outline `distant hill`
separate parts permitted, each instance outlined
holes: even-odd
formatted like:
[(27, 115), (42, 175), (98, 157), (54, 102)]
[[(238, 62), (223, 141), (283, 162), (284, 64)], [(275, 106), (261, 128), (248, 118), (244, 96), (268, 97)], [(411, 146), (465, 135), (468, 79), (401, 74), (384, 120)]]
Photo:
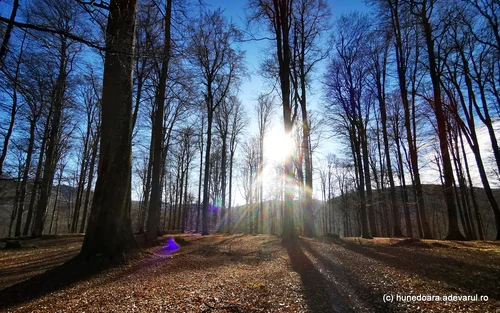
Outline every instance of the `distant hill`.
[[(333, 215), (326, 215), (327, 218), (332, 218), (333, 230), (328, 231), (350, 236), (359, 234), (358, 200), (355, 192), (348, 193), (344, 202), (338, 196), (328, 203), (318, 200), (314, 200), (314, 208), (316, 219), (316, 227), (318, 234), (323, 234), (325, 214), (324, 207), (332, 208)], [(425, 201), (428, 213), (429, 222), (437, 239), (445, 236), (447, 225), (447, 213), (440, 185), (424, 185)], [(53, 223), (51, 234), (56, 230), (55, 220), (57, 219), (57, 233), (68, 233), (70, 222), (70, 214), (74, 208), (74, 199), (76, 195), (76, 188), (61, 184), (56, 210)], [(7, 236), (15, 197), (16, 180), (0, 180), (0, 238)], [(475, 188), (480, 213), (487, 238), (493, 239), (495, 234), (494, 216), (482, 188)], [(392, 223), (392, 212), (383, 213), (382, 207), (389, 206), (389, 190), (385, 189), (384, 193), (373, 190), (375, 204), (374, 204), (377, 222), (384, 229), (389, 228)], [(282, 204), (278, 201), (265, 201), (264, 206), (265, 217), (264, 224), (265, 229), (273, 228), (278, 234), (281, 230), (281, 214), (274, 213), (270, 218), (267, 213), (270, 208), (272, 213), (281, 210)], [(244, 217), (245, 205), (232, 208), (233, 219), (233, 225), (236, 225), (236, 231), (243, 231), (249, 218)], [(54, 186), (49, 205), (45, 227), (45, 232), (48, 233), (54, 207), (56, 185)], [(132, 201), (132, 225), (134, 232), (138, 229), (139, 201)], [(408, 192), (410, 204), (409, 208), (412, 220), (412, 225), (416, 225), (416, 210), (414, 203), (413, 189), (410, 185)], [(300, 201), (294, 201), (295, 220), (298, 231), (301, 227)], [(403, 229), (405, 224), (401, 193), (401, 187), (397, 187), (398, 206), (400, 210)], [(494, 194), (500, 203), (500, 189), (495, 189)], [(194, 220), (192, 224), (188, 224), (188, 230), (194, 230)], [(30, 193), (27, 194), (26, 210), (29, 201)], [(192, 212), (196, 212), (196, 204), (191, 207)], [(28, 192), (33, 187), (29, 183)], [(414, 226), (414, 232), (416, 235), (416, 226)]]

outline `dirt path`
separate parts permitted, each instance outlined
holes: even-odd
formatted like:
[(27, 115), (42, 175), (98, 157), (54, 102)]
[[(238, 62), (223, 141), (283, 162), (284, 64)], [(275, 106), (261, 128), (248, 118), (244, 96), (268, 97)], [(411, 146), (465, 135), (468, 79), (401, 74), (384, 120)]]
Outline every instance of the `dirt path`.
[[(42, 275), (39, 274), (68, 260), (78, 252), (82, 238), (66, 236), (28, 243), (39, 247), (19, 250), (0, 250), (0, 311), (13, 312), (320, 312), (394, 312), (423, 311), (445, 312), (452, 311), (493, 312), (500, 307), (500, 245), (495, 242), (406, 242), (400, 243), (395, 239), (379, 239), (372, 241), (355, 239), (335, 240), (326, 243), (318, 240), (300, 239), (300, 245), (282, 246), (278, 238), (270, 236), (212, 236), (184, 235), (176, 241), (183, 244), (175, 250), (165, 237), (163, 246), (151, 249), (141, 257), (130, 261), (128, 265), (98, 273), (91, 276), (80, 275), (79, 271), (61, 274), (54, 270)], [(471, 296), (476, 295), (490, 297), (487, 301), (406, 301), (401, 296)]]

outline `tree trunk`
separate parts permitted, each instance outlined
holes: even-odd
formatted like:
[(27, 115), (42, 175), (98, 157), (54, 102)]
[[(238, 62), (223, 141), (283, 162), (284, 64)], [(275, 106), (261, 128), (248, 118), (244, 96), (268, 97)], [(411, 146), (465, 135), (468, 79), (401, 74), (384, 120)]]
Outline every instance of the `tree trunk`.
[[(293, 124), (292, 115), (292, 106), (290, 102), (290, 92), (291, 88), (290, 81), (290, 75), (291, 53), (289, 36), (290, 28), (289, 21), (290, 11), (290, 3), (286, 0), (273, 0), (274, 12), (277, 14), (273, 22), (276, 33), (276, 54), (278, 58), (279, 68), (279, 75), (281, 94), (283, 105), (283, 119), (285, 136), (291, 137)], [(295, 229), (293, 211), (293, 200), (294, 196), (293, 185), (294, 176), (293, 165), (293, 152), (290, 148), (285, 157), (284, 164), (285, 194), (285, 198), (283, 219), (282, 238), (286, 240), (296, 241), (297, 236)]]
[(160, 212), (161, 200), (161, 186), (160, 179), (162, 168), (162, 160), (163, 132), (164, 111), (166, 86), (170, 57), (170, 48), (171, 44), (170, 33), (171, 18), (172, 4), (172, 0), (166, 0), (165, 24), (163, 57), (161, 71), (155, 97), (155, 101), (156, 111), (155, 111), (153, 127), (155, 135), (153, 158), (151, 198), (149, 205), (146, 232), (146, 244), (151, 245), (157, 241), (158, 223), (158, 213)]
[[(14, 82), (13, 94), (12, 99), (12, 104), (9, 125), (7, 131), (4, 137), (4, 141), (2, 151), (0, 155), (0, 175), (4, 174), (3, 173), (3, 166), (7, 153), (9, 143), (13, 130), (14, 127), (16, 114), (18, 109), (17, 106), (18, 102), (17, 91), (18, 86), (17, 77), (17, 72), (19, 71), (17, 68), (16, 75), (16, 82)], [(16, 67), (19, 68), (19, 65)]]
[(56, 210), (57, 210), (58, 201), (60, 189), (61, 182), (62, 176), (62, 170), (61, 172), (58, 179), (55, 197), (52, 215), (51, 216), (51, 220), (49, 228), (49, 235), (51, 234)]
[(152, 171), (154, 156), (154, 152), (155, 130), (152, 126), (149, 154), (148, 164), (145, 183), (144, 190), (143, 200), (141, 204), (140, 211), (138, 230), (140, 234), (144, 233), (146, 219), (147, 215), (146, 213), (149, 206), (151, 187), (151, 179)]
[[(465, 238), (460, 232), (458, 223), (456, 207), (453, 191), (453, 171), (449, 151), (447, 136), (447, 130), (446, 119), (443, 110), (441, 95), (440, 79), (437, 70), (436, 58), (434, 48), (434, 40), (432, 37), (432, 27), (428, 18), (425, 14), (426, 3), (424, 2), (424, 8), (421, 16), (421, 20), (424, 32), (427, 49), (430, 73), (433, 89), (434, 112), (436, 117), (440, 152), (442, 161), (444, 181), (444, 196), (448, 212), (448, 234), (445, 239), (450, 240), (464, 240)], [(426, 218), (425, 211), (421, 209), (421, 214), (424, 231), (425, 234), (425, 228)]]
[(366, 129), (363, 125), (360, 130), (360, 143), (362, 152), (363, 166), (366, 188), (366, 197), (367, 199), (366, 204), (369, 221), (370, 231), (371, 236), (375, 237), (379, 236), (376, 223), (375, 216), (373, 201), (372, 187), (371, 184), (370, 169), (368, 151), (368, 145), (367, 138)]
[(207, 120), (207, 136), (206, 145), (204, 171), (203, 196), (202, 219), (202, 235), (209, 235), (208, 222), (209, 195), (209, 186), (210, 164), (211, 137), (212, 128), (213, 112), (209, 106)]
[(396, 140), (397, 150), (399, 173), (401, 184), (400, 188), (401, 188), (403, 206), (405, 215), (405, 221), (407, 234), (406, 234), (408, 238), (413, 238), (413, 228), (412, 224), (411, 217), (408, 206), (408, 200), (409, 202), (408, 195), (406, 181), (404, 174), (404, 168), (403, 159), (401, 154), (401, 150), (400, 146), (401, 146), (400, 140), (398, 137)]
[(50, 134), (48, 140), (48, 144), (45, 158), (42, 182), (40, 186), (40, 197), (38, 202), (33, 231), (32, 234), (33, 237), (41, 237), (44, 229), (44, 219), (48, 204), (55, 171), (56, 161), (58, 159), (57, 146), (59, 142), (61, 127), (60, 125), (64, 101), (64, 96), (66, 88), (66, 82), (67, 72), (66, 74), (67, 58), (66, 54), (68, 46), (66, 38), (62, 38), (60, 52), (61, 57), (58, 76), (54, 88), (54, 97), (52, 105), (54, 109), (50, 129)]
[(221, 220), (219, 226), (219, 232), (225, 232), (227, 228), (226, 202), (226, 181), (227, 173), (226, 175), (227, 169), (227, 129), (222, 137), (221, 162)]
[(104, 256), (110, 259), (117, 258), (122, 259), (124, 253), (137, 247), (132, 231), (130, 214), (131, 194), (132, 96), (133, 48), (135, 37), (135, 14), (137, 6), (137, 0), (118, 0), (110, 2), (108, 22), (106, 33), (106, 48), (104, 70), (102, 101), (102, 115), (100, 151), (98, 170), (98, 174), (89, 222), (80, 254), (85, 259)]
[[(87, 129), (86, 136), (84, 140), (84, 144), (81, 164), (80, 167), (80, 173), (78, 181), (77, 193), (75, 206), (75, 210), (73, 215), (73, 219), (71, 227), (71, 232), (74, 233), (77, 231), (79, 219), (79, 215), (83, 196), (84, 188), (86, 181), (87, 177), (87, 171), (89, 164), (89, 145), (91, 129), (91, 125), (87, 124)], [(91, 116), (88, 120), (90, 121)]]
[(198, 194), (197, 214), (196, 223), (196, 227), (195, 231), (198, 232), (199, 230), (200, 215), (201, 207), (201, 189), (202, 183), (203, 163), (203, 150), (204, 142), (203, 138), (204, 124), (205, 119), (202, 116), (201, 123), (201, 129), (199, 143), (200, 141), (200, 168), (199, 173)]
[(385, 84), (387, 57), (387, 49), (384, 55), (382, 67), (380, 69), (380, 64), (376, 62), (376, 69), (377, 71), (375, 79), (377, 90), (377, 97), (379, 104), (381, 118), (382, 132), (384, 151), (385, 162), (387, 167), (387, 171), (390, 187), (390, 199), (393, 216), (393, 237), (403, 237), (401, 229), (401, 219), (399, 209), (397, 205), (396, 194), (392, 165), (391, 156), (390, 158), (389, 142), (387, 128), (387, 113), (385, 93)]
[(411, 130), (410, 115), (410, 106), (408, 98), (408, 93), (406, 75), (406, 68), (407, 64), (403, 47), (399, 14), (399, 7), (392, 7), (391, 11), (393, 22), (393, 28), (395, 35), (395, 42), (397, 66), (398, 80), (401, 94), (401, 98), (404, 110), (406, 134), (409, 147), (411, 166), (414, 177), (418, 205), (422, 215), (423, 237), (427, 239), (432, 239), (432, 234), (427, 219), (424, 199), (418, 164), (418, 155)]
[(20, 196), (18, 200), (17, 218), (16, 223), (15, 232), (15, 236), (17, 237), (21, 236), (21, 230), (22, 218), (26, 193), (27, 185), (29, 177), (29, 170), (30, 172), (32, 158), (34, 147), (35, 134), (36, 120), (30, 120), (30, 133), (28, 141), (28, 146), (26, 159), (25, 166), (23, 173), (22, 182), (20, 186)]
[[(19, 0), (14, 0), (9, 22), (5, 31), (4, 38), (0, 47), (0, 62), (3, 63), (8, 47), (8, 45), (13, 28), (19, 5)], [(1, 171), (0, 169), (0, 173), (1, 175)], [(1, 164), (0, 167), (1, 169)]]
[(90, 196), (92, 189), (92, 185), (94, 174), (95, 166), (95, 162), (97, 157), (98, 147), (100, 135), (100, 125), (98, 125), (94, 140), (93, 139), (92, 153), (90, 163), (89, 175), (88, 180), (84, 203), (84, 209), (81, 223), (79, 232), (84, 233), (87, 220), (88, 209), (90, 200)]
[(351, 141), (354, 146), (354, 151), (356, 159), (356, 166), (358, 174), (358, 185), (359, 205), (361, 216), (361, 236), (364, 238), (371, 239), (372, 237), (370, 234), (368, 223), (368, 217), (366, 208), (366, 204), (365, 187), (364, 188), (365, 181), (364, 174), (365, 176), (364, 170), (361, 153), (361, 140), (359, 134), (356, 134), (356, 127), (353, 125), (351, 128)]
[(467, 176), (467, 180), (469, 181), (469, 188), (471, 199), (473, 205), (475, 218), (476, 218), (478, 234), (479, 236), (479, 240), (485, 240), (484, 235), (483, 226), (482, 228), (482, 223), (479, 211), (479, 206), (476, 199), (476, 196), (470, 173), (468, 162), (467, 155), (465, 151), (464, 141), (463, 140), (462, 133), (461, 131), (459, 132), (460, 144), (464, 160), (464, 165)]
[(228, 208), (227, 227), (227, 231), (230, 235), (232, 232), (231, 221), (232, 201), (232, 187), (233, 169), (234, 153), (234, 149), (230, 148), (230, 152), (229, 173), (229, 183)]

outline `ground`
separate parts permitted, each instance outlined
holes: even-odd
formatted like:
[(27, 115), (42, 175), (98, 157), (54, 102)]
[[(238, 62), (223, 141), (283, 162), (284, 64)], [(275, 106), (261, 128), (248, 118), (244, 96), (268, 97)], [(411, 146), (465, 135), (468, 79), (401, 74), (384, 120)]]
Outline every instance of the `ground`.
[[(79, 267), (62, 270), (59, 265), (69, 260), (78, 253), (83, 236), (56, 236), (33, 240), (23, 240), (24, 249), (0, 250), (0, 312), (269, 312), (500, 312), (500, 242), (471, 242), (419, 241), (379, 238), (372, 240), (353, 238), (336, 238), (300, 239), (297, 245), (282, 244), (279, 238), (271, 236), (215, 235), (203, 237), (196, 235), (174, 235), (162, 237), (163, 246), (151, 248), (133, 256), (125, 265), (87, 273)], [(440, 296), (432, 301), (406, 298), (406, 296)], [(479, 299), (459, 300), (459, 296), (475, 296)], [(442, 301), (444, 296), (458, 296), (450, 300)], [(488, 296), (488, 301), (481, 301), (480, 296)]]

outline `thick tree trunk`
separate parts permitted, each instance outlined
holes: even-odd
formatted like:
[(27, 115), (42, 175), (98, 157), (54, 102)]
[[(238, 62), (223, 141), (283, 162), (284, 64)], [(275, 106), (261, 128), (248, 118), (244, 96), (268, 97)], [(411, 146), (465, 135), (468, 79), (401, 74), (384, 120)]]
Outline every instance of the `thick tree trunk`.
[(84, 259), (103, 256), (111, 259), (115, 258), (122, 259), (124, 253), (137, 247), (132, 231), (130, 214), (131, 202), (131, 179), (132, 93), (133, 49), (135, 38), (135, 19), (137, 4), (137, 0), (118, 0), (110, 2), (108, 22), (106, 33), (106, 48), (103, 83), (101, 136), (98, 174), (89, 222), (80, 255)]
[[(292, 115), (292, 106), (290, 102), (290, 93), (291, 89), (290, 78), (290, 74), (291, 54), (289, 34), (290, 30), (289, 20), (290, 14), (290, 3), (286, 0), (273, 0), (274, 11), (276, 15), (273, 21), (276, 34), (276, 54), (278, 58), (279, 68), (279, 75), (281, 94), (283, 105), (283, 119), (285, 136), (291, 137), (293, 124)], [(284, 240), (295, 241), (297, 237), (295, 229), (293, 211), (293, 200), (294, 196), (293, 185), (294, 176), (293, 165), (293, 152), (290, 148), (285, 157), (284, 164), (285, 194), (285, 200), (283, 212), (283, 220), (282, 237)]]

